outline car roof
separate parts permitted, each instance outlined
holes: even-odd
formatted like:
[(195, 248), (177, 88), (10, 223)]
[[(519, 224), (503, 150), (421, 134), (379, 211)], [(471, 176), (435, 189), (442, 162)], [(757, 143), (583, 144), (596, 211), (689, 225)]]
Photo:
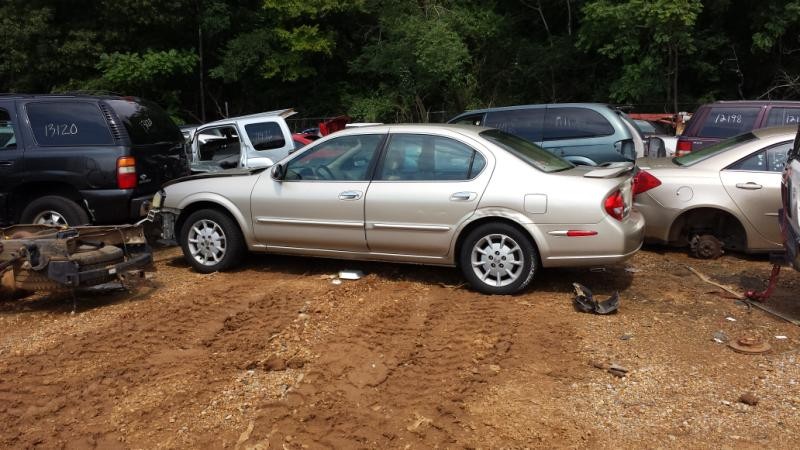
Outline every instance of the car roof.
[(209, 125), (218, 125), (227, 124), (235, 121), (250, 120), (265, 118), (280, 117), (285, 119), (297, 113), (292, 108), (283, 109), (263, 112), (227, 118), (209, 122), (199, 126), (205, 127)]
[(721, 106), (725, 105), (730, 106), (800, 106), (800, 101), (782, 100), (726, 100), (724, 101), (718, 101), (702, 106)]
[(481, 132), (492, 129), (486, 127), (458, 124), (386, 124), (349, 128), (332, 133), (330, 136), (355, 135), (382, 133), (400, 133), (404, 132), (424, 134), (427, 131), (436, 130), (453, 132), (473, 137), (478, 137)]
[(141, 97), (131, 96), (125, 96), (113, 94), (100, 94), (78, 93), (52, 94), (41, 94), (19, 93), (0, 93), (0, 97), (8, 99), (36, 99), (40, 98), (53, 99), (92, 99), (115, 100), (125, 100), (140, 101)]
[(536, 104), (517, 105), (511, 106), (497, 107), (469, 110), (459, 114), (456, 117), (468, 114), (473, 114), (489, 112), (503, 111), (518, 110), (531, 108), (556, 107), (573, 107), (604, 108), (613, 109), (608, 104), (600, 103), (594, 103), (591, 102), (587, 103), (558, 103)]
[(798, 126), (780, 126), (778, 127), (773, 127), (756, 129), (751, 132), (759, 139), (764, 139), (786, 134), (793, 136), (797, 134), (798, 130)]

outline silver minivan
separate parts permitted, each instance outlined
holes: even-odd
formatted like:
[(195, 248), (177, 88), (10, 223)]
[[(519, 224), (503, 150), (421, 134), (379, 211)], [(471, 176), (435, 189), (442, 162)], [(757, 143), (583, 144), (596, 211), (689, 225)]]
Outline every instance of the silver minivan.
[(448, 123), (455, 124), (465, 124), (495, 128), (523, 138), (577, 165), (599, 165), (612, 162), (633, 162), (638, 157), (646, 156), (648, 143), (635, 125), (623, 112), (613, 109), (607, 105), (594, 103), (564, 103), (560, 104), (536, 104), (493, 108), (467, 111), (451, 119)]

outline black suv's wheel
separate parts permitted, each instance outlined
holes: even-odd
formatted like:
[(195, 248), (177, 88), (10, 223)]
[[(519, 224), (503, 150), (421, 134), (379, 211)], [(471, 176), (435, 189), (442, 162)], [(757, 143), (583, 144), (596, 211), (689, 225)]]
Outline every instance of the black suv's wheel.
[(20, 223), (27, 224), (39, 224), (64, 226), (68, 225), (72, 226), (89, 224), (89, 218), (87, 213), (79, 204), (68, 198), (55, 195), (48, 195), (33, 200), (28, 206), (23, 209), (20, 219)]
[(186, 259), (195, 270), (202, 273), (209, 273), (226, 270), (240, 263), (246, 248), (243, 236), (238, 225), (231, 217), (224, 213), (213, 209), (204, 209), (192, 213), (184, 223), (180, 230), (179, 241)]
[(464, 276), (475, 290), (488, 294), (512, 294), (520, 292), (529, 285), (538, 269), (538, 254), (529, 237), (513, 226), (503, 223), (491, 223), (479, 226), (467, 235), (460, 250), (459, 265)]

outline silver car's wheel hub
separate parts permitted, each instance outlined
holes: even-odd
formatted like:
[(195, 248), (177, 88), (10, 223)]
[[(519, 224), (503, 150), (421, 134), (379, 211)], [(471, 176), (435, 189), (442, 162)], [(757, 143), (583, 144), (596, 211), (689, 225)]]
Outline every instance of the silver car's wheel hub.
[(226, 254), (227, 244), (226, 236), (220, 225), (213, 221), (205, 219), (195, 222), (190, 229), (188, 235), (188, 246), (191, 256), (199, 263), (206, 266), (212, 266), (220, 262)]
[(507, 235), (499, 234), (491, 234), (479, 239), (473, 247), (471, 254), (471, 264), (474, 272), (482, 282), (490, 286), (501, 287), (509, 285), (518, 279), (523, 271), (524, 259), (522, 249), (516, 241)]
[(66, 226), (67, 222), (61, 213), (51, 210), (47, 210), (49, 211), (44, 211), (35, 216), (33, 220), (33, 224), (43, 225), (47, 225)]

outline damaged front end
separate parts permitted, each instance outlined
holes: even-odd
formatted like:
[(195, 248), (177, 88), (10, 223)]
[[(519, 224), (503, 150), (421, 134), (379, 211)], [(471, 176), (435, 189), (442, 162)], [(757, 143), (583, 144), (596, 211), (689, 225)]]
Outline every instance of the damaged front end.
[(130, 281), (143, 278), (145, 271), (153, 270), (152, 252), (147, 242), (142, 224), (121, 226), (81, 226), (65, 228), (42, 225), (17, 225), (0, 229), (0, 285), (4, 291), (50, 291), (93, 286), (119, 280), (124, 285)]

